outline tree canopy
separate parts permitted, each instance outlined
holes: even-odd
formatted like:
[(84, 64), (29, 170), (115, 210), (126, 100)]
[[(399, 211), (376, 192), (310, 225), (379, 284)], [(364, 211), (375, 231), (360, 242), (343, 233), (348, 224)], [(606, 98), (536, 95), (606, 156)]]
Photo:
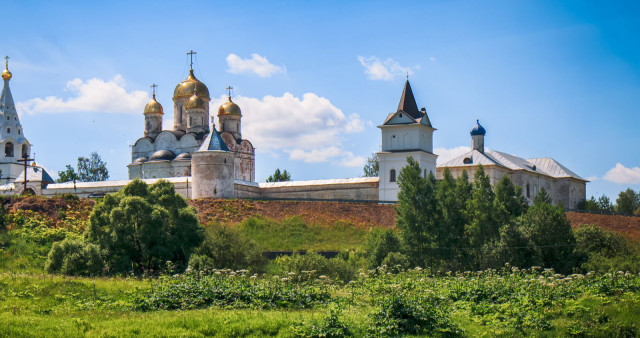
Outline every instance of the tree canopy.
[(363, 176), (366, 177), (378, 177), (379, 175), (379, 159), (377, 155), (378, 154), (373, 153), (370, 157), (368, 157), (365, 164), (363, 168)]
[(108, 169), (106, 168), (106, 164), (96, 152), (91, 153), (89, 158), (82, 157), (78, 157), (77, 167), (77, 171), (70, 165), (66, 165), (65, 171), (58, 171), (58, 178), (56, 181), (60, 183), (73, 181), (90, 182), (107, 180), (109, 177)]
[(291, 181), (291, 177), (289, 173), (285, 169), (282, 173), (279, 168), (277, 168), (274, 173), (274, 174), (269, 176), (266, 181), (267, 182), (276, 182)]
[(185, 199), (175, 192), (173, 185), (165, 180), (161, 180), (150, 186), (136, 178), (119, 192), (106, 195), (104, 199), (96, 205), (90, 217), (89, 228), (85, 235), (87, 241), (98, 245), (106, 258), (106, 264), (111, 272), (142, 271), (157, 271), (165, 267), (165, 262), (169, 261), (185, 267), (192, 252), (203, 240), (203, 228), (198, 222), (195, 209), (188, 206)]

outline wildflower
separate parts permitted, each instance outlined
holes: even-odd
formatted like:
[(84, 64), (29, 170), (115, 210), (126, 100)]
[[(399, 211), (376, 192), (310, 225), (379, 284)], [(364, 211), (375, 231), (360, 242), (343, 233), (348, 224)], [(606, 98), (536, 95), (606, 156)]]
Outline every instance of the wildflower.
[(423, 269), (422, 268), (418, 266), (419, 267), (415, 267), (415, 271), (422, 271)]
[(294, 272), (289, 272), (288, 274), (289, 276), (293, 276), (297, 274)]
[(323, 275), (319, 276), (318, 278), (323, 280), (329, 278), (327, 276)]

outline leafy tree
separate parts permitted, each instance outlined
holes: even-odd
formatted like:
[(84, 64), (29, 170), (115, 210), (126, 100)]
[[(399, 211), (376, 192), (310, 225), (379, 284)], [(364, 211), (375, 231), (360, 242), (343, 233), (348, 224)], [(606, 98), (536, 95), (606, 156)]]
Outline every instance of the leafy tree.
[(66, 169), (63, 171), (58, 171), (58, 177), (56, 181), (56, 182), (60, 183), (69, 182), (77, 180), (79, 180), (79, 178), (74, 168), (70, 165), (66, 165)]
[(268, 177), (266, 181), (267, 182), (278, 182), (291, 181), (291, 177), (289, 173), (285, 170), (281, 173), (280, 169), (278, 168), (277, 168), (274, 173), (274, 174)]
[(531, 242), (533, 246), (535, 263), (561, 271), (568, 272), (573, 265), (573, 254), (576, 244), (575, 238), (569, 222), (566, 217), (564, 209), (561, 205), (555, 206), (551, 205), (551, 199), (547, 194), (544, 188), (541, 188), (539, 192), (534, 199), (534, 203), (521, 218), (521, 225), (523, 233)]
[(374, 268), (382, 265), (382, 261), (387, 257), (389, 253), (401, 251), (401, 245), (400, 241), (393, 230), (389, 229), (382, 230), (374, 229), (369, 233), (366, 247), (369, 261), (369, 266)]
[(367, 177), (378, 177), (379, 175), (379, 160), (377, 154), (373, 153), (370, 157), (368, 157), (365, 164), (363, 168), (364, 175), (362, 176)]
[(58, 177), (57, 182), (61, 183), (73, 181), (90, 182), (107, 180), (109, 177), (108, 169), (106, 168), (106, 164), (96, 152), (92, 152), (89, 158), (82, 157), (78, 157), (77, 167), (77, 171), (70, 165), (66, 165), (66, 170), (58, 172)]
[(469, 178), (465, 170), (458, 179), (454, 179), (450, 172), (449, 168), (445, 168), (443, 175), (443, 179), (437, 182), (436, 189), (436, 196), (438, 203), (439, 213), (442, 217), (441, 221), (438, 225), (437, 244), (439, 248), (438, 255), (442, 260), (441, 264), (449, 265), (449, 269), (459, 267), (455, 262), (459, 262), (462, 258), (462, 252), (460, 249), (464, 244), (463, 240), (466, 221), (466, 216), (464, 210), (471, 193), (471, 186), (469, 182)]
[(467, 201), (466, 212), (469, 222), (465, 228), (465, 236), (471, 249), (471, 253), (474, 258), (476, 267), (480, 266), (483, 256), (482, 251), (495, 246), (495, 242), (499, 239), (499, 231), (500, 227), (495, 217), (495, 213), (494, 202), (495, 196), (488, 176), (481, 165), (479, 165), (474, 175), (474, 179), (472, 187), (471, 198)]
[(633, 214), (640, 206), (640, 193), (636, 194), (634, 190), (627, 188), (627, 189), (619, 193), (618, 197), (616, 200), (616, 206), (617, 212), (629, 214)]
[(593, 195), (589, 200), (584, 200), (580, 202), (577, 206), (578, 211), (579, 210), (592, 211), (601, 211), (597, 201)]
[(256, 242), (245, 237), (236, 229), (220, 225), (209, 226), (206, 230), (204, 242), (193, 253), (189, 261), (189, 266), (195, 270), (201, 270), (208, 268), (250, 269), (255, 272), (261, 272), (266, 264), (265, 258), (262, 255), (262, 251)]
[[(522, 187), (513, 185), (508, 175), (504, 175), (498, 182), (495, 187), (495, 207), (503, 209), (508, 214), (508, 218), (510, 219), (518, 217), (527, 211), (528, 205), (526, 199), (522, 193)], [(504, 219), (502, 224), (505, 224), (508, 220)]]
[(104, 199), (96, 205), (90, 217), (88, 230), (85, 235), (86, 240), (99, 246), (105, 257), (107, 267), (114, 273), (134, 270), (136, 272), (153, 270), (157, 271), (166, 265), (165, 262), (170, 260), (184, 267), (188, 261), (191, 253), (203, 240), (203, 229), (198, 222), (195, 210), (187, 205), (186, 200), (175, 192), (173, 185), (165, 180), (161, 180), (150, 186), (136, 178), (120, 191), (115, 193), (106, 195)]
[(607, 196), (603, 194), (597, 201), (599, 211), (612, 212), (614, 211), (614, 207), (611, 202), (611, 201)]
[(108, 171), (106, 167), (106, 163), (102, 161), (101, 157), (96, 152), (92, 152), (89, 158), (79, 157), (77, 166), (78, 172), (78, 177), (80, 181), (85, 182), (104, 181), (108, 179), (109, 175)]
[(422, 177), (419, 165), (412, 157), (407, 157), (408, 164), (400, 171), (398, 182), (400, 189), (398, 196), (396, 223), (401, 232), (404, 247), (407, 255), (414, 265), (423, 265), (427, 263), (432, 263), (433, 251), (432, 249), (436, 238), (438, 217), (437, 202), (435, 196), (435, 179), (432, 173), (426, 178)]

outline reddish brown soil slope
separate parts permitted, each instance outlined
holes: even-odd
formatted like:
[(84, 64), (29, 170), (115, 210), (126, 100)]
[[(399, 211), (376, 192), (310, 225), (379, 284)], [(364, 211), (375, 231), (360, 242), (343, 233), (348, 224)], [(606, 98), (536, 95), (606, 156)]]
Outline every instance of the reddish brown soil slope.
[(596, 224), (604, 229), (618, 233), (636, 241), (640, 241), (640, 217), (613, 215), (590, 214), (586, 213), (567, 212), (567, 217), (571, 223), (572, 227), (575, 228), (584, 224)]
[(199, 218), (203, 225), (211, 222), (230, 223), (236, 223), (253, 216), (259, 216), (279, 220), (293, 216), (300, 216), (308, 223), (331, 225), (337, 221), (345, 221), (350, 222), (359, 227), (367, 227), (376, 226), (391, 227), (395, 226), (395, 211), (393, 206), (385, 205), (358, 203), (328, 202), (271, 201), (197, 199), (188, 202), (197, 209)]

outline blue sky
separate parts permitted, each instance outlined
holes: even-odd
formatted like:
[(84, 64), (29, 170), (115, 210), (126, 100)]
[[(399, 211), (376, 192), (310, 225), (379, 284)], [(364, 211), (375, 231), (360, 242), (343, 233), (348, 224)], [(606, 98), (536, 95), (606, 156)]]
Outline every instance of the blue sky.
[(469, 131), (478, 117), (487, 130), (486, 147), (524, 157), (552, 157), (592, 182), (587, 185), (587, 196), (606, 194), (614, 198), (624, 188), (640, 189), (640, 43), (640, 6), (637, 2), (553, 1), (245, 1), (125, 1), (97, 2), (4, 1), (0, 54), (10, 56), (12, 94), (19, 107), (25, 135), (33, 142), (37, 161), (54, 173), (96, 150), (108, 164), (112, 179), (126, 179), (131, 145), (144, 131), (142, 110), (150, 95), (150, 84), (158, 84), (157, 98), (165, 109), (165, 120), (172, 119), (172, 89), (188, 75), (187, 50), (196, 50), (195, 73), (208, 87), (212, 97), (211, 111), (215, 113), (228, 85), (234, 86), (233, 95), (243, 110), (243, 135), (256, 146), (256, 179), (261, 182), (278, 167), (288, 169), (295, 180), (360, 177), (364, 159), (381, 146), (378, 125), (396, 109), (407, 70), (419, 106), (425, 106), (436, 129), (434, 145), (443, 160), (470, 145)]

